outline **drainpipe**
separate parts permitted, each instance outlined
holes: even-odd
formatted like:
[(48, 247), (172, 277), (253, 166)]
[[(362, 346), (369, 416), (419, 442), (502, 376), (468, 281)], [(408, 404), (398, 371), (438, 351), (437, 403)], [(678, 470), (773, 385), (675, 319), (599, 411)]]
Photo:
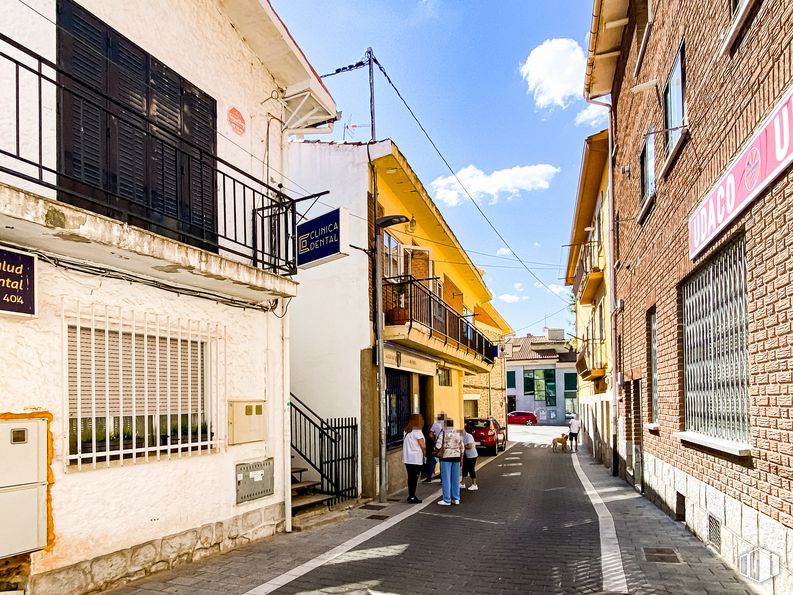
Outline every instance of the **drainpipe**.
[(607, 255), (608, 285), (611, 330), (610, 343), (610, 360), (611, 408), (612, 475), (617, 477), (619, 464), (618, 445), (618, 394), (616, 360), (617, 309), (616, 302), (616, 281), (614, 263), (615, 232), (614, 230), (615, 210), (613, 175), (614, 125), (613, 121), (614, 117), (612, 104), (598, 101), (585, 96), (587, 103), (604, 107), (608, 109), (608, 174), (607, 191), (609, 206), (607, 213), (607, 236), (608, 246)]
[[(282, 383), (284, 394), (283, 416), (284, 458), (283, 470), (284, 474), (284, 494), (285, 528), (286, 533), (292, 532), (291, 472), (291, 426), (290, 381), (288, 372), (290, 365), (289, 345), (290, 339), (288, 316), (284, 315), (280, 321), (281, 325), (282, 347)], [(286, 314), (286, 305), (284, 305), (284, 314)], [(283, 305), (284, 300), (280, 300)]]

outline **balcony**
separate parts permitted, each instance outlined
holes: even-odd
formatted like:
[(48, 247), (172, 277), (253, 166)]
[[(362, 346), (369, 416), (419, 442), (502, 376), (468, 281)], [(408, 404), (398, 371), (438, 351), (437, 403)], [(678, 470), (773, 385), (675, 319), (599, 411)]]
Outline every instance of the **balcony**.
[[(0, 146), (0, 180), (42, 197), (54, 198), (77, 207), (277, 275), (290, 275), (296, 273), (295, 202), (288, 196), (206, 149), (215, 146), (215, 130), (207, 131), (207, 142), (201, 143), (196, 130), (189, 136), (175, 134), (147, 115), (87, 84), (6, 36), (0, 34), (0, 72), (4, 73), (1, 91), (5, 99)], [(90, 117), (91, 127), (82, 124)]]
[(576, 370), (582, 380), (591, 381), (597, 381), (603, 379), (606, 374), (606, 366), (605, 341), (601, 339), (584, 339), (581, 344), (576, 363)]
[(588, 305), (593, 303), (604, 281), (605, 259), (601, 242), (588, 242), (582, 248), (580, 257), (577, 265), (573, 287), (573, 293), (577, 298), (580, 304)]
[(386, 280), (383, 289), (383, 303), (386, 323), (385, 338), (406, 344), (439, 356), (448, 357), (479, 372), (488, 371), (493, 362), (492, 343), (488, 338), (472, 325), (469, 320), (461, 315), (417, 279), (401, 277)]

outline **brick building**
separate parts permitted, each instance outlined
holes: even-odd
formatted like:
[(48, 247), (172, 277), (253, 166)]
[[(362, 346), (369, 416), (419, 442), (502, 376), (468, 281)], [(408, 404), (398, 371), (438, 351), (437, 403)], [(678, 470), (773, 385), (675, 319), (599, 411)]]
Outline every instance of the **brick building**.
[(615, 293), (625, 306), (614, 311), (622, 429), (619, 442), (621, 473), (720, 552), (722, 558), (746, 574), (755, 574), (768, 562), (766, 575), (755, 576), (762, 591), (793, 592), (793, 385), (791, 381), (791, 247), (793, 243), (793, 101), (793, 3), (755, 0), (725, 2), (595, 0), (584, 93), (589, 100), (611, 94), (611, 179)]

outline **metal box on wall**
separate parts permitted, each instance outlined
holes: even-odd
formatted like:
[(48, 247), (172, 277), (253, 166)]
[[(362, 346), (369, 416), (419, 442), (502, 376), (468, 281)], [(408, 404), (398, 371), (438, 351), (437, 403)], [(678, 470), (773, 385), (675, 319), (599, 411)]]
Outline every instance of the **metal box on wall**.
[(0, 420), (0, 558), (41, 549), (46, 545), (47, 537), (47, 419), (25, 419)]
[(265, 400), (251, 400), (249, 401), (229, 401), (228, 420), (228, 441), (229, 445), (266, 440), (264, 411)]
[(274, 462), (272, 458), (266, 459), (249, 463), (241, 463), (236, 465), (236, 503), (239, 504), (243, 502), (254, 500), (274, 493)]

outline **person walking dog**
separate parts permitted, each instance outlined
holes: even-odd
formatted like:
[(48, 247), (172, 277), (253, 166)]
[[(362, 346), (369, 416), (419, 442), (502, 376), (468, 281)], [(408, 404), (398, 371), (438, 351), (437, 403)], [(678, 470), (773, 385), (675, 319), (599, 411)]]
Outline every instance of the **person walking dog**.
[(416, 489), (419, 477), (422, 471), (426, 449), (426, 446), (422, 430), (424, 423), (423, 417), (419, 414), (412, 414), (408, 420), (404, 428), (403, 439), (403, 462), (406, 468), (408, 484), (408, 496), (407, 501), (411, 503), (419, 503), (422, 501), (416, 497)]
[(445, 425), (435, 443), (435, 454), (440, 459), (442, 491), (442, 500), (436, 502), (440, 505), (448, 506), (454, 504), (460, 504), (460, 464), (463, 454), (463, 440), (462, 433), (454, 428), (453, 419), (446, 419)]
[(578, 418), (578, 414), (575, 414), (573, 418), (569, 424), (569, 429), (568, 440), (570, 444), (570, 448), (571, 452), (577, 452), (578, 442), (578, 434), (580, 430), (581, 426), (581, 422)]

